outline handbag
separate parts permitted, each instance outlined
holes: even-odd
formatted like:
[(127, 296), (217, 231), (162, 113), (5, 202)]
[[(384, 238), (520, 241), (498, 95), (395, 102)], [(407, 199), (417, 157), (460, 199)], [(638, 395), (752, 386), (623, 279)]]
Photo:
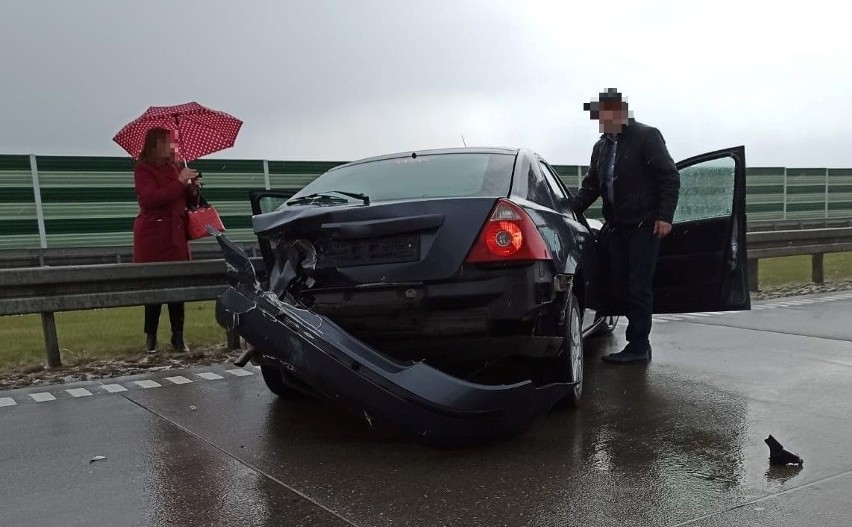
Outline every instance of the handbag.
[(187, 211), (188, 220), (187, 227), (187, 235), (190, 240), (194, 240), (209, 236), (206, 227), (210, 226), (221, 232), (225, 232), (225, 228), (216, 209), (205, 200), (203, 196), (199, 196), (199, 206)]

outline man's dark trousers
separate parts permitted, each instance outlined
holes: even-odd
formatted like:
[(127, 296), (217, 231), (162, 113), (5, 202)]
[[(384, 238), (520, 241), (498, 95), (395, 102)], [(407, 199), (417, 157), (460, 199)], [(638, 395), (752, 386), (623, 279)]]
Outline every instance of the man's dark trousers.
[(614, 298), (626, 300), (624, 307), (628, 322), (626, 333), (629, 351), (637, 353), (644, 353), (650, 348), (649, 337), (652, 323), (653, 301), (653, 279), (660, 248), (660, 239), (653, 234), (653, 223), (646, 222), (638, 226), (606, 226), (605, 244), (609, 260)]

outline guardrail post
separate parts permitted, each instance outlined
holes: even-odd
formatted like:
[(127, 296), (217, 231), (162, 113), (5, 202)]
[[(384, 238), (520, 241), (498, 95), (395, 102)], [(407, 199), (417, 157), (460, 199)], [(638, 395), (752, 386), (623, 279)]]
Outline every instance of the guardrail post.
[(783, 191), (782, 214), (782, 219), (785, 220), (787, 219), (787, 170), (786, 166), (783, 170)]
[(759, 269), (759, 259), (748, 259), (747, 263), (748, 267), (748, 272), (749, 290), (752, 292), (759, 292), (759, 283), (758, 279)]
[(50, 312), (41, 313), (46, 352), (48, 361), (48, 366), (52, 368), (61, 366), (61, 362), (54, 313)]
[(817, 284), (824, 284), (824, 253), (816, 253), (812, 255), (812, 281)]

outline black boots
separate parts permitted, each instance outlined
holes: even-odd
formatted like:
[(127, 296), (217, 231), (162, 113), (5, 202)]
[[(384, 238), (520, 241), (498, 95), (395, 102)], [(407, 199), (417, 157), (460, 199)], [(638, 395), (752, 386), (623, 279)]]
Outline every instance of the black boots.
[(184, 342), (183, 337), (183, 332), (174, 332), (171, 339), (171, 343), (175, 350), (179, 352), (188, 352), (190, 351)]
[(632, 346), (629, 344), (620, 352), (607, 355), (601, 358), (605, 362), (616, 364), (643, 363), (647, 363), (651, 362), (652, 356), (652, 350), (650, 345), (636, 346)]
[[(182, 332), (174, 332), (171, 339), (171, 343), (175, 351), (180, 352), (190, 352), (184, 341)], [(146, 351), (149, 353), (157, 353), (157, 334), (147, 334), (146, 345)]]
[[(183, 338), (183, 333), (185, 314), (184, 303), (169, 303), (168, 305), (170, 322), (172, 331), (171, 343), (177, 352), (188, 352), (189, 350), (185, 344)], [(156, 353), (156, 348), (157, 332), (162, 304), (159, 304), (145, 305), (145, 313), (144, 330), (148, 337), (146, 350), (151, 353)], [(174, 331), (177, 329), (181, 331)]]

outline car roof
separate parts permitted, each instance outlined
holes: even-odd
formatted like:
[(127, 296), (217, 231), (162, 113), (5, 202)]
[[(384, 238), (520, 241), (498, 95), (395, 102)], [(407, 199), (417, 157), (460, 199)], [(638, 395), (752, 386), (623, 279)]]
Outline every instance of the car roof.
[(415, 154), (418, 155), (430, 155), (453, 154), (461, 153), (464, 154), (493, 154), (516, 155), (523, 149), (516, 148), (494, 147), (460, 147), (456, 148), (433, 149), (408, 151), (365, 158), (349, 162), (335, 167), (329, 170), (329, 172), (345, 167), (365, 163), (383, 160), (411, 157)]

